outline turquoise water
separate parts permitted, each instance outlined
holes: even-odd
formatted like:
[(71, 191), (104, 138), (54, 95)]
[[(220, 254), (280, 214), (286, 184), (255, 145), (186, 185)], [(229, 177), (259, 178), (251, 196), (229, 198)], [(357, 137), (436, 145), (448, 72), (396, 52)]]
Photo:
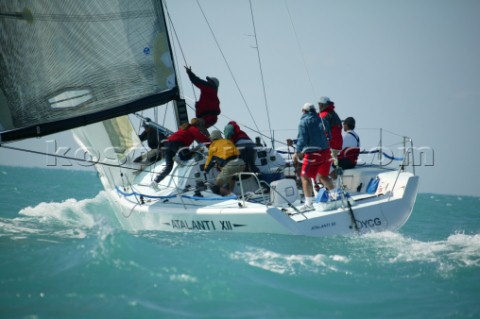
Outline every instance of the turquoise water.
[(259, 234), (177, 233), (147, 232), (129, 233), (120, 229), (95, 173), (74, 171), (27, 168), (0, 167), (0, 318), (409, 318), (480, 318), (480, 198), (425, 194), (420, 194), (411, 218), (398, 234), (390, 232), (354, 237), (314, 238)]

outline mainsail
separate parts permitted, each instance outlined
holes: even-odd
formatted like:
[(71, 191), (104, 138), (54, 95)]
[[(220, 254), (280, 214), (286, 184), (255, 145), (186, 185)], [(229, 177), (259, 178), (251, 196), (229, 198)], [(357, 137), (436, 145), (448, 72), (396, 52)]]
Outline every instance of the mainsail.
[(179, 97), (176, 75), (164, 17), (162, 1), (149, 0), (111, 0), (107, 1), (87, 0), (28, 0), (24, 1), (1, 1), (0, 9), (0, 142), (10, 141), (49, 134), (105, 120), (166, 103)]

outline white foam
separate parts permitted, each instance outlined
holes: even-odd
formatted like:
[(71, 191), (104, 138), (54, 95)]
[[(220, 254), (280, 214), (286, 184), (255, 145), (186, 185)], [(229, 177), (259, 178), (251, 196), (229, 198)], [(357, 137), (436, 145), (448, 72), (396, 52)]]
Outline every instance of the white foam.
[(424, 262), (436, 264), (439, 271), (443, 272), (452, 270), (461, 267), (480, 267), (480, 234), (471, 235), (461, 234), (452, 234), (445, 240), (433, 241), (425, 242), (408, 238), (396, 233), (387, 232), (375, 234), (366, 235), (365, 238), (373, 239), (377, 248), (382, 250), (381, 256), (383, 256), (388, 263), (397, 263)]
[(46, 224), (58, 224), (71, 227), (83, 227), (90, 228), (94, 226), (96, 222), (94, 217), (89, 209), (90, 206), (94, 206), (98, 204), (106, 201), (104, 192), (102, 192), (93, 199), (86, 199), (78, 201), (72, 198), (59, 203), (55, 202), (47, 203), (43, 202), (34, 207), (27, 207), (19, 211), (19, 215), (22, 216), (32, 217), (36, 221)]
[[(52, 235), (63, 238), (86, 238), (88, 230), (98, 228), (99, 225), (103, 225), (110, 205), (104, 192), (100, 192), (95, 198), (82, 200), (68, 199), (62, 202), (41, 203), (33, 207), (27, 207), (19, 211), (19, 217), (11, 219), (4, 218), (0, 220), (1, 236), (8, 236), (13, 239), (18, 240), (28, 238), (29, 235)], [(109, 227), (101, 227), (102, 231)], [(113, 216), (113, 210), (111, 215)]]
[(19, 215), (33, 217), (37, 220), (43, 223), (48, 223), (59, 222), (65, 225), (82, 225), (88, 227), (92, 227), (94, 224), (94, 220), (91, 215), (84, 213), (83, 204), (74, 199), (69, 199), (61, 203), (41, 203), (34, 207), (29, 207), (22, 209), (19, 213)]
[(379, 265), (386, 264), (412, 264), (412, 266), (425, 265), (432, 266), (435, 271), (442, 276), (447, 276), (456, 269), (470, 267), (480, 267), (480, 234), (471, 235), (463, 234), (451, 234), (446, 240), (432, 241), (423, 241), (412, 239), (395, 232), (380, 232), (353, 238), (331, 239), (336, 242), (333, 247), (339, 248), (339, 252), (332, 254), (322, 254), (316, 253), (311, 255), (297, 254), (284, 254), (261, 248), (250, 247), (243, 251), (236, 251), (228, 256), (233, 260), (239, 260), (253, 267), (280, 274), (295, 275), (304, 272), (310, 272), (320, 274), (328, 274), (334, 272), (349, 274), (354, 273), (357, 266), (365, 263), (370, 264), (372, 254), (375, 255), (375, 263)]
[(197, 278), (186, 274), (177, 274), (175, 275), (170, 275), (170, 279), (171, 281), (189, 283), (193, 283), (197, 282)]
[(234, 260), (241, 260), (252, 266), (276, 273), (293, 275), (303, 271), (318, 273), (325, 273), (330, 271), (337, 272), (338, 270), (336, 266), (339, 263), (349, 263), (349, 258), (338, 255), (329, 256), (321, 254), (311, 255), (299, 255), (295, 254), (291, 255), (278, 253), (264, 249), (254, 248), (250, 248), (246, 251), (233, 253), (229, 256)]

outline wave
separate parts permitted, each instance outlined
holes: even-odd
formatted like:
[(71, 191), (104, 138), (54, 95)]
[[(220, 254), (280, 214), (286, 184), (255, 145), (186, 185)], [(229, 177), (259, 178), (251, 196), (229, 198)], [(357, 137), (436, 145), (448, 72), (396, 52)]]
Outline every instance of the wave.
[(59, 237), (78, 238), (85, 238), (90, 230), (107, 225), (113, 226), (117, 224), (113, 210), (108, 201), (106, 194), (102, 190), (95, 198), (78, 200), (72, 198), (61, 202), (53, 202), (49, 203), (43, 202), (33, 207), (29, 206), (20, 210), (17, 218), (1, 218), (0, 221), (1, 236), (14, 236), (15, 239), (21, 239), (33, 234), (42, 235), (55, 235)]
[(406, 237), (398, 233), (388, 232), (383, 233), (371, 234), (365, 236), (366, 241), (372, 240), (377, 248), (383, 250), (384, 262), (391, 263), (425, 262), (437, 265), (439, 270), (444, 271), (452, 270), (458, 267), (480, 267), (480, 234), (469, 235), (462, 233), (457, 233), (449, 235), (446, 240), (430, 241), (421, 241)]
[(336, 267), (336, 264), (343, 263), (347, 263), (350, 261), (348, 257), (340, 255), (331, 255), (331, 256), (322, 254), (310, 255), (298, 255), (294, 254), (290, 255), (278, 253), (264, 249), (250, 247), (247, 251), (231, 253), (230, 258), (234, 260), (242, 260), (251, 266), (260, 268), (269, 271), (280, 274), (294, 275), (300, 272), (326, 273), (339, 271), (338, 267)]
[[(387, 267), (391, 265), (396, 266), (403, 264), (417, 268), (424, 267), (426, 272), (432, 270), (442, 276), (447, 276), (455, 270), (466, 268), (480, 268), (480, 234), (468, 235), (460, 233), (452, 234), (445, 240), (426, 242), (416, 240), (395, 232), (382, 232), (353, 237), (320, 239), (315, 246), (315, 239), (310, 240), (313, 252), (305, 254), (292, 254), (288, 252), (279, 253), (269, 249), (250, 246), (243, 250), (237, 250), (229, 255), (232, 260), (240, 261), (254, 267), (278, 274), (291, 275), (300, 275), (304, 273), (313, 273), (323, 275), (335, 273), (354, 274), (365, 265), (367, 270), (374, 264)], [(322, 253), (314, 252), (321, 249)], [(302, 240), (299, 244), (304, 244)]]

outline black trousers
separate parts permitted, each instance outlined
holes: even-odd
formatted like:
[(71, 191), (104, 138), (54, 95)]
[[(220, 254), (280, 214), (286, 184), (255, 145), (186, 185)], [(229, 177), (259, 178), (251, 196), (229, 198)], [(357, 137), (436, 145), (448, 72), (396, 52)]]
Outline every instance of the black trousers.
[(174, 141), (170, 142), (166, 141), (162, 149), (162, 156), (165, 160), (166, 165), (162, 171), (156, 176), (155, 181), (156, 182), (158, 183), (164, 179), (172, 170), (174, 165), (174, 161), (173, 159), (176, 154), (180, 148), (185, 147), (185, 146), (182, 142), (178, 142)]

